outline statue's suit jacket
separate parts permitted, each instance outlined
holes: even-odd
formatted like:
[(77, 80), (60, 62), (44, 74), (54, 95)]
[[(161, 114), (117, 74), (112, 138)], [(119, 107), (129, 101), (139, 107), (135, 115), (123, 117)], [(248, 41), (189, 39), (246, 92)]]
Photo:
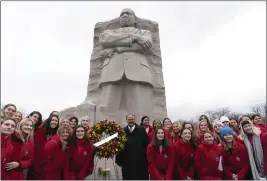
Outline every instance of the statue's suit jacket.
[(139, 82), (144, 82), (152, 85), (153, 86), (152, 82), (152, 78), (150, 68), (145, 55), (146, 51), (143, 47), (136, 43), (134, 43), (130, 34), (136, 34), (143, 37), (152, 43), (152, 37), (150, 31), (137, 29), (133, 27), (129, 27), (125, 28), (121, 28), (114, 30), (105, 30), (100, 36), (100, 42), (107, 56), (103, 64), (102, 74), (101, 75), (100, 84), (110, 82), (114, 82), (118, 81), (122, 79), (124, 75), (128, 79), (132, 81)]

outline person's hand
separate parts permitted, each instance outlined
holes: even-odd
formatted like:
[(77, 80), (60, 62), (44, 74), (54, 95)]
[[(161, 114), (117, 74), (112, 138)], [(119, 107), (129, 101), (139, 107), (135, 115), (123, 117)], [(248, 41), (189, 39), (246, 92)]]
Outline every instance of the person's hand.
[(150, 49), (152, 45), (152, 43), (148, 40), (145, 38), (144, 37), (133, 34), (131, 35), (133, 39), (133, 42), (135, 42), (142, 46), (142, 47), (146, 49)]
[(7, 163), (5, 168), (7, 169), (5, 170), (11, 170), (19, 167), (19, 163), (17, 162), (9, 162), (10, 163)]
[(232, 174), (233, 181), (234, 180), (238, 180), (238, 175), (234, 174)]

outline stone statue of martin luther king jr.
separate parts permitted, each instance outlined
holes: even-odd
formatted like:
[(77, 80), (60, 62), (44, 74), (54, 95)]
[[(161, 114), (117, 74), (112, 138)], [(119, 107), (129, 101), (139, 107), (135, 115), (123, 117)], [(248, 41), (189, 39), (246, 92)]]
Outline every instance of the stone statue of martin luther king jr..
[(123, 9), (120, 15), (120, 22), (121, 28), (111, 30), (109, 29), (105, 30), (101, 35), (100, 33), (99, 41), (103, 49), (103, 53), (106, 54), (101, 75), (100, 82), (101, 91), (99, 107), (105, 107), (107, 112), (113, 112), (118, 110), (122, 110), (136, 114), (136, 116), (140, 115), (151, 115), (152, 111), (152, 89), (153, 91), (152, 77), (149, 65), (146, 58), (146, 55), (152, 47), (152, 36), (150, 31), (135, 28), (136, 17), (134, 12), (130, 9)]

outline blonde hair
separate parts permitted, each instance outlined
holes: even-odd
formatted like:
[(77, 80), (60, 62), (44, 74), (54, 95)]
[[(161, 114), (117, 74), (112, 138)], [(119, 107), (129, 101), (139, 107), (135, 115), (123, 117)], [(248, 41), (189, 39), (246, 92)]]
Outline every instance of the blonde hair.
[[(62, 125), (60, 125), (57, 131), (57, 135), (60, 137), (61, 134), (65, 129), (69, 131), (70, 134), (71, 130), (70, 132), (70, 126), (68, 126), (64, 124)], [(69, 136), (70, 136), (70, 135), (69, 134)]]
[(251, 125), (252, 129), (252, 134), (259, 136), (260, 136), (261, 132), (259, 128), (255, 127), (251, 120), (249, 120), (251, 119), (247, 117), (243, 117), (241, 120), (240, 125), (240, 135), (238, 137), (242, 140), (244, 140), (246, 136), (246, 134), (243, 128), (242, 124), (243, 122), (247, 122)]
[[(31, 137), (33, 136), (34, 128), (34, 124), (32, 120), (28, 118), (26, 118), (22, 119), (17, 125), (17, 127), (16, 131), (20, 136), (23, 142), (24, 143), (28, 142)], [(22, 127), (26, 122), (31, 122), (32, 124), (32, 129), (30, 133), (25, 136), (27, 137), (22, 136), (24, 135), (21, 129)]]
[[(175, 123), (176, 124), (177, 124), (180, 131), (182, 130), (182, 126), (180, 122), (181, 121), (176, 121), (172, 123), (172, 128)], [(173, 130), (174, 129), (172, 129), (172, 130)]]
[(207, 131), (210, 132), (209, 125), (208, 121), (204, 120), (200, 120), (202, 121), (199, 121), (199, 126), (198, 124), (199, 132), (203, 132), (200, 130), (200, 124), (204, 122), (204, 124), (205, 122), (207, 126), (207, 130), (206, 133)]
[(66, 118), (62, 119), (60, 119), (59, 124), (60, 125), (62, 125), (63, 121), (68, 120), (66, 121), (70, 122), (70, 120)]

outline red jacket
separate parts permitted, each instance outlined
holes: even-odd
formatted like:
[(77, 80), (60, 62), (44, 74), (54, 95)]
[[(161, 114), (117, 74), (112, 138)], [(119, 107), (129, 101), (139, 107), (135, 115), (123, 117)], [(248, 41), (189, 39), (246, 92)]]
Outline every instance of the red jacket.
[(59, 136), (57, 135), (53, 135), (49, 141), (46, 144), (44, 148), (44, 156), (43, 154), (44, 160), (44, 166), (43, 171), (45, 176), (45, 180), (60, 180), (69, 178), (69, 156), (70, 156), (68, 147), (63, 153), (61, 150), (62, 143)]
[[(149, 139), (149, 144), (152, 140), (154, 135), (154, 131), (153, 127), (149, 125), (149, 129), (147, 134)], [(145, 129), (146, 129), (146, 128), (145, 127)]]
[(261, 132), (266, 133), (266, 124), (265, 123), (262, 123), (258, 124), (253, 124), (261, 130)]
[(176, 133), (173, 132), (172, 139), (172, 143), (176, 143), (180, 138), (180, 132)]
[(204, 133), (200, 132), (199, 131), (198, 135), (200, 143), (202, 143), (204, 140)]
[(34, 147), (33, 140), (28, 140), (28, 142), (24, 143), (23, 142), (19, 134), (15, 132), (12, 136), (12, 142), (13, 148), (9, 156), (9, 162), (14, 162), (12, 161), (19, 162), (19, 167), (15, 169), (8, 171), (9, 177), (12, 180), (24, 180), (24, 172), (23, 174), (24, 169), (28, 169), (32, 164), (34, 157)]
[(198, 171), (198, 175), (200, 180), (221, 180), (222, 178), (222, 171), (218, 170), (219, 162), (221, 155), (221, 149), (219, 145), (218, 146), (214, 140), (214, 143), (212, 144), (207, 144), (206, 142), (202, 142), (202, 144), (196, 149), (195, 158), (195, 162), (196, 170)]
[(77, 138), (76, 143), (76, 147), (70, 147), (70, 160), (69, 164), (70, 168), (69, 171), (70, 171), (69, 175), (69, 179), (76, 180), (76, 179), (83, 180), (89, 175), (92, 174), (94, 167), (94, 159), (93, 150), (94, 148), (92, 144), (89, 144), (84, 141), (86, 140), (78, 140)]
[(150, 175), (150, 179), (153, 180), (170, 180), (172, 179), (172, 175), (174, 162), (173, 147), (171, 146), (167, 148), (162, 147), (162, 151), (160, 154), (160, 150), (151, 144), (149, 144), (147, 148), (147, 153), (148, 167), (148, 171)]
[(174, 145), (174, 152), (175, 158), (174, 156), (175, 164), (175, 169), (177, 169), (173, 172), (176, 172), (179, 180), (187, 180), (187, 177), (189, 177), (192, 179), (194, 179), (194, 170), (195, 172), (194, 161), (195, 150), (192, 146), (191, 143), (184, 142), (182, 139), (179, 139)]
[(260, 137), (263, 150), (264, 160), (264, 174), (267, 175), (267, 133), (265, 132), (266, 133), (261, 133)]
[(47, 139), (46, 132), (43, 126), (41, 126), (34, 131), (34, 158), (32, 166), (28, 171), (27, 178), (27, 180), (44, 180), (43, 163), (44, 147), (48, 140), (50, 140), (51, 139)]
[(233, 130), (236, 134), (236, 136), (240, 135), (240, 129), (238, 128), (233, 128), (235, 127), (232, 128)]
[(233, 151), (231, 155), (229, 152), (224, 151), (224, 146), (222, 143), (222, 162), (224, 175), (223, 176), (224, 180), (233, 180), (233, 179), (232, 175), (235, 174), (238, 176), (238, 180), (245, 180), (246, 178), (246, 176), (249, 171), (249, 164), (248, 153), (245, 146), (242, 144), (236, 141)]
[(167, 137), (170, 143), (174, 142), (172, 140), (171, 132), (170, 134), (169, 130), (165, 129), (164, 128), (165, 134)]
[(1, 135), (1, 180), (12, 180), (9, 177), (8, 171), (6, 171), (5, 166), (6, 168), (6, 163), (9, 163), (10, 161), (10, 156), (12, 152), (13, 146), (11, 143), (11, 136), (6, 137), (6, 136)]

